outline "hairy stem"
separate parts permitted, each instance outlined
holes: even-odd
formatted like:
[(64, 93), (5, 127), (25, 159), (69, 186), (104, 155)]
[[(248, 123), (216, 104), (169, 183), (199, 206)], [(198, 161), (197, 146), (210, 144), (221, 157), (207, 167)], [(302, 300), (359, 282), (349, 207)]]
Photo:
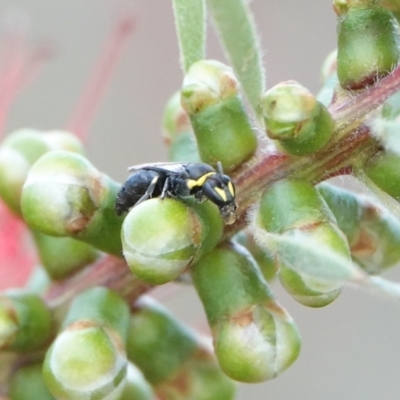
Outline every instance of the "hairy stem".
[(132, 274), (123, 258), (107, 255), (70, 277), (61, 281), (53, 283), (45, 294), (45, 299), (51, 307), (59, 307), (70, 301), (75, 296), (86, 288), (98, 286), (104, 286), (116, 291), (129, 302), (136, 300), (139, 296), (152, 288), (152, 285), (142, 282)]

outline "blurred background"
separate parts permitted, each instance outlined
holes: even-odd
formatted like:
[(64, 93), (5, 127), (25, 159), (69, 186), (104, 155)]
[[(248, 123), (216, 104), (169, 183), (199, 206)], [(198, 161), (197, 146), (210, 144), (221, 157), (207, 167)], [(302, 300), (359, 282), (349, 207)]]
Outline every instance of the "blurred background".
[[(136, 27), (99, 112), (91, 127), (88, 142), (88, 157), (98, 168), (120, 181), (125, 179), (127, 166), (141, 163), (167, 160), (161, 137), (161, 117), (166, 100), (180, 87), (182, 79), (170, 1), (146, 0), (0, 0), (0, 18), (10, 12), (23, 12), (29, 16), (31, 43), (48, 42), (55, 50), (55, 54), (37, 80), (18, 98), (7, 120), (7, 132), (24, 127), (43, 129), (64, 128), (97, 59), (103, 45), (116, 20), (127, 7), (136, 14)], [(237, 400), (276, 400), (399, 399), (398, 377), (400, 372), (400, 329), (399, 304), (353, 288), (346, 288), (341, 296), (331, 305), (323, 309), (309, 309), (296, 303), (275, 283), (273, 289), (278, 299), (296, 321), (303, 339), (303, 346), (299, 360), (281, 376), (270, 382), (254, 385), (240, 385)], [(330, 0), (253, 0), (252, 7), (261, 37), (269, 87), (283, 80), (295, 79), (315, 93), (318, 91), (320, 67), (326, 55), (335, 48), (336, 24)], [(201, 329), (205, 326), (202, 308), (192, 288), (168, 285), (158, 290), (156, 296), (177, 315), (188, 323)], [(224, 60), (215, 36), (209, 29), (208, 57)], [(393, 271), (390, 276), (397, 279)]]

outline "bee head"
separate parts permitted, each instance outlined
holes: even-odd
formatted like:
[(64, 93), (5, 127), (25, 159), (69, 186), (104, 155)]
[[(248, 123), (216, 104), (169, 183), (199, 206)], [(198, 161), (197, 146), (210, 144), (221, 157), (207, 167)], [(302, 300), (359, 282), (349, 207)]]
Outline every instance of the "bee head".
[(220, 212), (224, 219), (226, 224), (232, 224), (236, 219), (236, 213), (237, 205), (235, 201), (235, 188), (233, 182), (228, 176), (223, 174), (222, 166), (220, 162), (217, 162), (217, 173), (209, 177), (202, 187), (202, 194), (219, 207)]

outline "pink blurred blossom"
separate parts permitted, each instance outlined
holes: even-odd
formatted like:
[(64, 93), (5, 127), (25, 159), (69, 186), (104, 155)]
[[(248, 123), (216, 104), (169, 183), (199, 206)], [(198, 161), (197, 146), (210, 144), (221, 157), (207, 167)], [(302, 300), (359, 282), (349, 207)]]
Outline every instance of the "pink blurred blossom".
[(29, 233), (23, 221), (11, 213), (2, 201), (0, 204), (0, 290), (10, 287), (20, 287), (25, 284), (32, 269), (37, 262), (37, 257), (35, 253), (33, 243)]
[[(41, 45), (29, 50), (27, 32), (18, 25), (11, 25), (10, 30), (6, 32), (0, 46), (0, 137), (3, 132), (9, 110), (16, 97), (35, 77), (51, 53), (48, 47)], [(118, 19), (116, 25), (106, 40), (99, 59), (96, 63), (88, 81), (67, 124), (67, 129), (73, 132), (83, 140), (87, 137), (90, 125), (99, 108), (102, 99), (117, 65), (127, 40), (133, 31), (134, 25), (133, 15), (125, 10)], [(12, 213), (0, 199), (0, 290), (10, 287), (20, 287), (25, 285), (34, 266), (39, 262), (31, 235), (23, 220)]]

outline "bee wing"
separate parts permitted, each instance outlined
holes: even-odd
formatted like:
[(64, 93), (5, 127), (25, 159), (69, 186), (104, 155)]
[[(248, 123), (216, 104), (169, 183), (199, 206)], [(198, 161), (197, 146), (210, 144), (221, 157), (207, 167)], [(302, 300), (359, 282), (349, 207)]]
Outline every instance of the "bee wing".
[(173, 173), (180, 173), (185, 172), (185, 164), (177, 162), (159, 162), (155, 163), (146, 163), (133, 166), (129, 167), (128, 171), (149, 170), (166, 172)]

